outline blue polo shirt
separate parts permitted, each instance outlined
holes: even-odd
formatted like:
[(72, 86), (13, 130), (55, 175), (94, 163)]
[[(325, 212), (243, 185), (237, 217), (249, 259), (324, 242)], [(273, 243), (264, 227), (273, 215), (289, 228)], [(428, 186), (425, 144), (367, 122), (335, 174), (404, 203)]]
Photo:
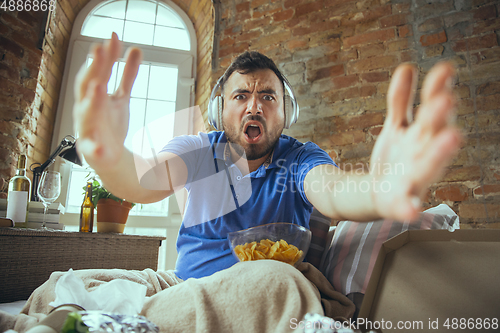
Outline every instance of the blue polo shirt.
[(237, 166), (232, 163), (227, 151), (227, 141), (224, 132), (215, 131), (208, 133), (177, 137), (170, 141), (162, 150), (176, 154), (182, 158), (188, 169), (188, 177), (186, 185), (188, 196), (183, 220), (177, 240), (178, 256), (175, 273), (180, 279), (200, 278), (230, 267), (237, 262), (231, 251), (227, 237), (227, 233), (265, 224), (279, 222), (290, 222), (309, 228), (309, 220), (313, 207), (305, 195), (303, 181), (309, 170), (321, 164), (335, 164), (328, 154), (314, 143), (308, 142), (304, 144), (289, 136), (281, 135), (272, 154), (272, 159), (263, 164), (255, 171), (244, 175)]

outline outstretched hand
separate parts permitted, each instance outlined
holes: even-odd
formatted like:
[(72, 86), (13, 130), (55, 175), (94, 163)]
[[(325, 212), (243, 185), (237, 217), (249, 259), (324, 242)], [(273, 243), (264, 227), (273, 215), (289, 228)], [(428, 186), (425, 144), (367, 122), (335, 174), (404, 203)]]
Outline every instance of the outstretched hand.
[(455, 71), (451, 64), (443, 62), (435, 65), (425, 78), (421, 94), (421, 103), (417, 112), (415, 121), (411, 124), (411, 114), (415, 88), (417, 80), (417, 72), (415, 68), (407, 64), (399, 66), (396, 70), (390, 84), (387, 103), (388, 111), (383, 128), (375, 144), (370, 161), (371, 172), (378, 186), (374, 187), (372, 199), (376, 210), (380, 216), (389, 216), (401, 220), (415, 218), (420, 210), (420, 201), (430, 185), (441, 177), (446, 167), (458, 151), (461, 141), (460, 131), (448, 120), (453, 116), (454, 102), (454, 96), (451, 89), (451, 84)]
[(126, 62), (121, 82), (115, 93), (111, 95), (107, 95), (107, 84), (110, 78), (113, 65), (121, 54), (121, 46), (117, 36), (114, 32), (112, 38), (103, 44), (95, 45), (92, 52), (93, 58), (92, 64), (87, 69), (84, 64), (77, 75), (75, 86), (75, 103), (73, 111), (75, 130), (78, 134), (77, 149), (85, 158), (89, 165), (97, 171), (103, 171), (116, 165), (120, 159), (124, 149), (124, 141), (128, 131), (129, 115), (129, 103), (131, 90), (137, 74), (142, 55), (138, 48), (130, 48), (125, 56)]

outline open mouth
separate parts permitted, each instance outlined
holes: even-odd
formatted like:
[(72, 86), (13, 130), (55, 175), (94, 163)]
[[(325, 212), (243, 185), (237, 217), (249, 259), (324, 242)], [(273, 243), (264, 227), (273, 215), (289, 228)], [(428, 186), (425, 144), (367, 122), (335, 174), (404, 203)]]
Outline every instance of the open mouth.
[(245, 127), (244, 131), (246, 140), (250, 143), (254, 143), (258, 141), (261, 138), (262, 134), (262, 126), (260, 123), (256, 122), (248, 122), (245, 126)]

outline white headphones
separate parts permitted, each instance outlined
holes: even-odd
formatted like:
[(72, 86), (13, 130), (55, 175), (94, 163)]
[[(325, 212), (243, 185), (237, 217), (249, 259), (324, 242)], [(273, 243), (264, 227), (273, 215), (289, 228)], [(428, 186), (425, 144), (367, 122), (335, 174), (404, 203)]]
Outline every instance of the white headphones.
[[(218, 80), (211, 93), (211, 94), (208, 106), (208, 123), (218, 130), (223, 130), (222, 121), (223, 101), (223, 97), (217, 94), (221, 87), (221, 83), (224, 76), (223, 74)], [(284, 103), (285, 119), (285, 128), (288, 129), (292, 124), (297, 122), (299, 114), (299, 106), (297, 102), (292, 88), (285, 76), (281, 74), (285, 89)]]

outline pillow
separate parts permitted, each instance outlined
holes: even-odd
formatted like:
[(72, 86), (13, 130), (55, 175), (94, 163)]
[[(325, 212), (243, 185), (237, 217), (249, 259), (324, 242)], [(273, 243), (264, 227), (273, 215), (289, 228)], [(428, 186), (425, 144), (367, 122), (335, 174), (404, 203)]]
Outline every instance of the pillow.
[(364, 294), (382, 243), (391, 238), (407, 230), (424, 229), (447, 229), (451, 231), (459, 228), (459, 219), (452, 209), (446, 205), (442, 204), (419, 214), (418, 220), (410, 224), (408, 221), (401, 222), (387, 219), (373, 222), (363, 223), (343, 221), (338, 224), (330, 247), (327, 251), (325, 258), (320, 270), (327, 278), (336, 290), (346, 295), (353, 293), (359, 293)]
[(328, 242), (328, 234), (331, 222), (331, 219), (323, 215), (314, 208), (309, 221), (309, 228), (311, 232), (311, 242), (308, 251), (304, 260), (305, 261), (310, 263), (314, 266), (319, 269), (321, 260), (323, 256), (326, 251)]

